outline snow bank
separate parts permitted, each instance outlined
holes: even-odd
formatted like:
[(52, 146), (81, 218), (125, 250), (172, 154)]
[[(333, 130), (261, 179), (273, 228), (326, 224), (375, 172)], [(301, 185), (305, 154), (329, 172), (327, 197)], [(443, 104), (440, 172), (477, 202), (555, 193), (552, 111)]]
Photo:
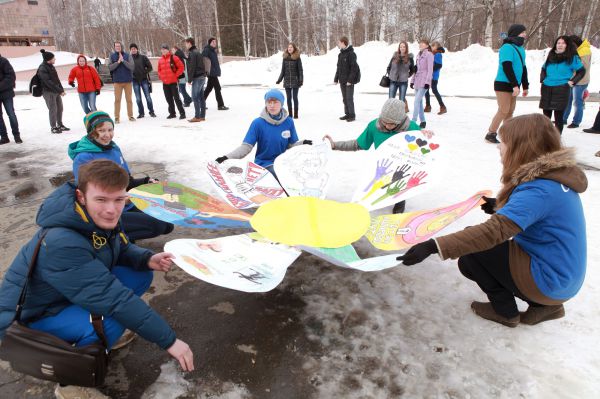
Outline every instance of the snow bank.
[[(43, 61), (42, 54), (38, 52), (38, 53), (26, 57), (8, 58), (15, 72), (37, 69), (41, 62)], [(77, 63), (77, 58), (79, 54), (67, 52), (59, 51), (52, 52), (54, 53), (56, 59), (55, 66), (68, 65)], [(88, 57), (88, 61), (90, 60)]]

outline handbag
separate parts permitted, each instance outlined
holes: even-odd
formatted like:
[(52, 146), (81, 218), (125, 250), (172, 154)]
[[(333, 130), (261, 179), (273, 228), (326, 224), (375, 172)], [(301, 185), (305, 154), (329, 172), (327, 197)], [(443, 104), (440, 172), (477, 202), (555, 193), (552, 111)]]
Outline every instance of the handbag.
[(388, 75), (386, 74), (387, 75), (383, 75), (381, 79), (379, 84), (381, 87), (388, 88), (390, 87), (390, 79)]
[(0, 358), (8, 362), (13, 370), (39, 379), (52, 381), (65, 385), (71, 385), (87, 387), (95, 387), (103, 384), (108, 368), (109, 355), (108, 346), (102, 324), (103, 316), (90, 315), (90, 321), (102, 343), (96, 343), (81, 347), (76, 347), (53, 335), (29, 328), (20, 321), (21, 314), (26, 296), (27, 287), (34, 271), (40, 247), (47, 232), (44, 232), (36, 246), (30, 264), (25, 283), (21, 292), (12, 324), (8, 328), (0, 346)]

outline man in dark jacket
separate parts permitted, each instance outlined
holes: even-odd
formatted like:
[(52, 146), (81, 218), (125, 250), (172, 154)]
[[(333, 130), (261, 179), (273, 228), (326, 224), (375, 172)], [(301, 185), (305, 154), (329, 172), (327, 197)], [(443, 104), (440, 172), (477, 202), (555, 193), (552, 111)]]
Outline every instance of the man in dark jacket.
[[(110, 160), (100, 159), (82, 166), (79, 171), (78, 187), (69, 182), (60, 187), (45, 200), (38, 212), (36, 222), (41, 228), (29, 242), (24, 245), (8, 269), (0, 286), (0, 338), (4, 337), (6, 330), (15, 317), (15, 310), (35, 247), (45, 232), (38, 256), (35, 271), (30, 281), (20, 320), (30, 328), (52, 334), (69, 343), (79, 347), (100, 341), (90, 321), (91, 314), (103, 315), (103, 325), (109, 347), (123, 346), (135, 336), (131, 333), (124, 334), (126, 328), (157, 345), (178, 360), (184, 370), (193, 370), (193, 355), (188, 345), (177, 338), (173, 328), (139, 297), (149, 288), (153, 278), (153, 271), (167, 272), (172, 264), (170, 253), (154, 253), (130, 243), (120, 226), (120, 217), (127, 200), (126, 188), (130, 180), (127, 172)], [(56, 397), (100, 397), (89, 394), (89, 388), (58, 386)], [(61, 396), (63, 390), (69, 390), (70, 394)], [(79, 396), (70, 392), (77, 388)]]
[(204, 58), (195, 45), (195, 40), (190, 37), (185, 40), (185, 45), (189, 52), (187, 63), (187, 83), (192, 86), (192, 98), (195, 110), (195, 116), (188, 122), (200, 122), (205, 120), (206, 105), (204, 97), (204, 88), (206, 77), (206, 72), (204, 68)]
[(49, 110), (49, 117), (51, 128), (51, 133), (58, 134), (71, 129), (65, 127), (62, 120), (63, 108), (62, 97), (66, 94), (54, 66), (55, 60), (54, 54), (43, 49), (41, 51), (43, 59), (42, 63), (37, 70), (37, 74), (40, 80), (43, 91), (43, 97)]
[(133, 42), (130, 46), (130, 53), (133, 59), (134, 64), (133, 77), (133, 89), (136, 99), (138, 110), (138, 119), (143, 118), (145, 115), (141, 92), (143, 92), (148, 108), (150, 117), (156, 117), (151, 96), (151, 90), (149, 74), (153, 68), (151, 63), (147, 56), (139, 53), (138, 46)]
[(334, 80), (335, 84), (340, 84), (345, 111), (345, 115), (339, 118), (342, 120), (346, 120), (348, 123), (354, 121), (356, 117), (355, 113), (353, 95), (354, 97), (354, 85), (360, 81), (360, 73), (356, 55), (353, 48), (349, 43), (348, 38), (344, 36), (340, 38), (338, 45), (340, 52), (338, 56), (337, 68)]
[(190, 96), (187, 92), (186, 87), (186, 76), (185, 76), (187, 69), (187, 58), (183, 50), (176, 46), (171, 47), (171, 53), (179, 58), (184, 65), (184, 72), (178, 78), (178, 89), (183, 99), (183, 107), (189, 107), (192, 102), (192, 98)]
[(224, 105), (224, 103), (221, 92), (221, 88), (219, 80), (221, 73), (218, 56), (216, 51), (217, 43), (216, 38), (212, 37), (208, 40), (208, 44), (204, 48), (202, 54), (206, 59), (210, 60), (210, 68), (208, 68), (208, 80), (206, 88), (204, 92), (205, 101), (214, 87), (216, 99), (218, 104), (218, 110), (228, 110), (229, 108)]
[(15, 95), (14, 91), (16, 78), (16, 75), (8, 59), (0, 56), (0, 145), (5, 144), (10, 142), (2, 113), (2, 104), (8, 116), (14, 139), (16, 143), (22, 143), (19, 130), (18, 122), (14, 108), (13, 99)]
[(114, 108), (114, 117), (115, 123), (120, 123), (120, 111), (122, 95), (124, 91), (125, 93), (128, 117), (130, 121), (135, 121), (133, 114), (132, 91), (133, 72), (135, 65), (130, 55), (124, 51), (121, 42), (114, 42), (114, 51), (110, 56), (110, 61), (108, 66), (112, 76), (115, 97)]
[(94, 60), (94, 64), (95, 68), (98, 72), (100, 71), (100, 67), (101, 63), (100, 59), (96, 56)]

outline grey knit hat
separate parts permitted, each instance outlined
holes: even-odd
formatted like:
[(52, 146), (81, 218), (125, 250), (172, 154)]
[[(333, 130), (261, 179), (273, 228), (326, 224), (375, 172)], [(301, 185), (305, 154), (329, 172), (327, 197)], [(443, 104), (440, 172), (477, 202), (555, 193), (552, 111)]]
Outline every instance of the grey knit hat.
[(396, 98), (390, 98), (384, 103), (379, 117), (382, 122), (389, 123), (399, 124), (403, 122), (406, 118), (405, 105), (402, 101)]

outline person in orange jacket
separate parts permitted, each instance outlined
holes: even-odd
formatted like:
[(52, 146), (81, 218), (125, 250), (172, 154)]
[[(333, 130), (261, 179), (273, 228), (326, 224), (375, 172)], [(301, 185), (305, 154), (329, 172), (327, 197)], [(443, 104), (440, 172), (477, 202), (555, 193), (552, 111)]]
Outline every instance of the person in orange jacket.
[(179, 58), (172, 55), (167, 44), (161, 44), (161, 50), (162, 56), (159, 60), (158, 65), (158, 75), (163, 84), (163, 90), (168, 106), (169, 115), (166, 119), (171, 119), (176, 117), (175, 110), (175, 104), (180, 114), (179, 119), (186, 119), (185, 112), (178, 91), (178, 78), (184, 71), (184, 64)]
[(101, 86), (101, 81), (96, 69), (91, 67), (87, 63), (87, 58), (81, 54), (77, 58), (77, 65), (71, 69), (68, 79), (69, 85), (76, 88), (75, 79), (77, 82), (77, 88), (81, 105), (86, 115), (91, 112), (96, 110), (96, 96), (100, 94)]

